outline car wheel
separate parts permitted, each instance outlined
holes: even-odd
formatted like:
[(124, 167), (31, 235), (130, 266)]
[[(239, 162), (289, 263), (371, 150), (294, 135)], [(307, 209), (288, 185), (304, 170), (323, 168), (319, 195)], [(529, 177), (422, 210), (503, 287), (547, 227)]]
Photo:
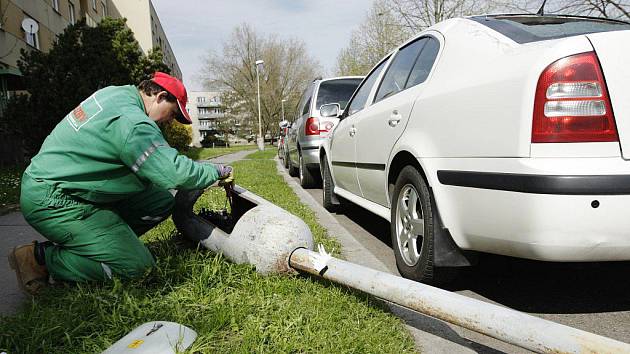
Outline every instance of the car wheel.
[(330, 171), (330, 170), (326, 161), (322, 161), (321, 165), (323, 176), (323, 204), (324, 208), (330, 212), (337, 212), (340, 206), (339, 203), (333, 203), (334, 195), (334, 185)]
[(430, 284), (441, 284), (452, 280), (456, 273), (456, 268), (434, 268), (434, 244), (435, 228), (439, 227), (431, 195), (426, 182), (417, 169), (412, 166), (407, 166), (402, 170), (397, 179), (392, 197), (391, 218), (391, 236), (398, 270), (403, 277)]
[(301, 154), (299, 154), (299, 173), (300, 183), (303, 188), (310, 188), (315, 186), (316, 182), (316, 181), (310, 170), (306, 167), (303, 158)]

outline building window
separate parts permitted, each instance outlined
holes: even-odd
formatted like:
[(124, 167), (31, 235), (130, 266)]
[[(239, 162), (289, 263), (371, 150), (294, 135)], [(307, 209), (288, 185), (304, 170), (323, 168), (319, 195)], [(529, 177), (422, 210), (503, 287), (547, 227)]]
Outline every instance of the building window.
[(107, 15), (108, 17), (107, 7), (105, 2), (103, 0), (101, 3), (102, 16), (106, 17)]
[(57, 12), (59, 12), (59, 0), (52, 0), (52, 5), (53, 9)]
[(204, 97), (197, 97), (197, 101), (198, 103), (202, 103), (206, 101), (206, 98)]
[(94, 11), (97, 11), (97, 7), (96, 0), (92, 0), (92, 7)]
[(75, 8), (73, 3), (70, 2), (68, 3), (70, 23), (73, 24), (77, 23), (76, 22), (75, 13)]
[[(24, 39), (26, 43), (35, 48), (40, 49), (39, 38), (39, 31), (34, 33), (29, 33), (23, 30), (24, 34)], [(25, 19), (30, 18), (29, 16), (25, 16)]]

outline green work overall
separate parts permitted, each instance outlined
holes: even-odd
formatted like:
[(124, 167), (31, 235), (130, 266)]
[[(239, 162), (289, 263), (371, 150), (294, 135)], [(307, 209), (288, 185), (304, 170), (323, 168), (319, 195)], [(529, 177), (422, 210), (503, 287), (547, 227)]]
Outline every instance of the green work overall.
[(213, 184), (219, 177), (214, 165), (195, 162), (181, 155), (167, 144), (155, 122), (146, 115), (142, 99), (134, 86), (113, 86), (99, 90), (84, 101), (61, 121), (47, 138), (23, 175), (20, 203), (25, 219), (39, 232), (56, 245), (45, 248), (45, 264), (53, 279), (75, 281), (106, 280), (115, 275), (125, 278), (139, 277), (154, 265), (153, 257), (138, 237), (169, 216), (172, 211), (174, 201), (169, 189), (201, 189)]

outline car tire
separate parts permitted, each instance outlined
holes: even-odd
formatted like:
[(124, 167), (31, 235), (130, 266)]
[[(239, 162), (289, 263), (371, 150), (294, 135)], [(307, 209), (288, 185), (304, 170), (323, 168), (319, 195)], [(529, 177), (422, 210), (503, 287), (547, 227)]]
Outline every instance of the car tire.
[(340, 209), (340, 205), (338, 202), (337, 204), (333, 203), (334, 195), (334, 182), (333, 182), (330, 170), (326, 161), (322, 161), (320, 165), (322, 169), (323, 191), (323, 205), (326, 210), (330, 212), (336, 212)]
[(434, 251), (436, 228), (440, 226), (429, 189), (425, 180), (416, 168), (412, 166), (406, 166), (400, 173), (396, 181), (392, 195), (391, 212), (391, 229), (392, 245), (395, 255), (397, 268), (403, 277), (425, 283), (437, 285), (449, 282), (456, 276), (456, 268), (438, 268), (434, 266)]
[(288, 169), (289, 175), (293, 177), (297, 177), (299, 174), (299, 169), (293, 165), (290, 155), (288, 155)]
[(311, 172), (305, 165), (303, 158), (301, 154), (298, 155), (299, 167), (299, 173), (300, 183), (303, 188), (311, 188), (315, 186), (316, 184), (316, 180), (312, 173)]

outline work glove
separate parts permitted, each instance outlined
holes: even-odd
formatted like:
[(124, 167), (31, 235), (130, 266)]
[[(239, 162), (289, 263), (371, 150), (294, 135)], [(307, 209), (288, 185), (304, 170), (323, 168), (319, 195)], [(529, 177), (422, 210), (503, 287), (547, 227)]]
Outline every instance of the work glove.
[(218, 172), (219, 176), (219, 186), (224, 186), (232, 184), (234, 180), (233, 169), (232, 167), (228, 165), (216, 164), (215, 166)]

